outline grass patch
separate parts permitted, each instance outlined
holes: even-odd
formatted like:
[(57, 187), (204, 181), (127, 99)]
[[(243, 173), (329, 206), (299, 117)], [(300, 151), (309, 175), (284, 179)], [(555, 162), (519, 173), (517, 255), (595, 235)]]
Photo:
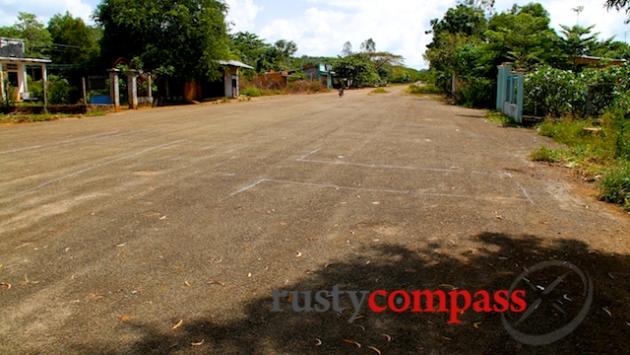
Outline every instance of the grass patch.
[(549, 137), (560, 143), (564, 144), (567, 148), (555, 149), (541, 147), (530, 154), (531, 159), (535, 161), (555, 163), (562, 163), (568, 167), (577, 169), (581, 174), (587, 177), (599, 178), (600, 196), (601, 200), (622, 205), (625, 210), (630, 211), (630, 162), (619, 154), (619, 129), (613, 125), (605, 124), (597, 131), (584, 129), (595, 126), (591, 120), (547, 120), (537, 127), (539, 134)]
[(607, 170), (604, 175), (600, 183), (601, 192), (600, 197), (603, 201), (620, 204), (626, 211), (630, 211), (630, 162), (625, 161)]
[(418, 95), (437, 95), (442, 94), (441, 90), (436, 87), (433, 85), (425, 84), (427, 85), (417, 85), (413, 84), (408, 87), (406, 91), (411, 94)]
[[(559, 121), (551, 120), (547, 120), (538, 126), (538, 134), (552, 138), (559, 143), (565, 144), (568, 147), (552, 155), (556, 162), (564, 162), (569, 167), (574, 167), (580, 170), (583, 175), (592, 176), (601, 174), (610, 166), (615, 165), (615, 148), (614, 141), (605, 129), (597, 134), (585, 130), (585, 128), (593, 126), (593, 122), (586, 120), (563, 120)], [(537, 158), (544, 158), (545, 152), (540, 151), (542, 148), (532, 153), (532, 159)]]
[(562, 161), (562, 151), (555, 149), (548, 148), (542, 145), (540, 148), (534, 151), (530, 154), (530, 158), (534, 161), (541, 162), (557, 163)]
[(488, 111), (486, 114), (486, 118), (488, 121), (496, 123), (501, 125), (505, 127), (512, 126), (514, 125), (514, 123), (511, 119), (511, 118), (504, 114), (500, 112), (496, 111)]
[(251, 97), (258, 97), (263, 96), (263, 90), (255, 87), (246, 87), (241, 90), (240, 89), (240, 94), (244, 96)]
[(54, 114), (47, 113), (43, 114), (0, 114), (0, 124), (5, 123), (18, 123), (35, 122), (39, 122), (52, 121), (65, 118), (76, 118), (89, 117), (104, 116), (106, 113), (106, 111), (93, 111), (83, 114), (62, 114), (58, 113)]
[(390, 92), (385, 89), (386, 88), (379, 87), (371, 91), (371, 94), (386, 94)]

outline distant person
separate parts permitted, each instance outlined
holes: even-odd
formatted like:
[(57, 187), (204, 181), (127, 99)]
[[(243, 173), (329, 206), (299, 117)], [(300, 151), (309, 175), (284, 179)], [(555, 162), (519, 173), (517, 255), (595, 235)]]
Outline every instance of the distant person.
[(345, 85), (343, 81), (342, 80), (339, 90), (339, 96), (340, 98), (343, 97), (345, 89)]

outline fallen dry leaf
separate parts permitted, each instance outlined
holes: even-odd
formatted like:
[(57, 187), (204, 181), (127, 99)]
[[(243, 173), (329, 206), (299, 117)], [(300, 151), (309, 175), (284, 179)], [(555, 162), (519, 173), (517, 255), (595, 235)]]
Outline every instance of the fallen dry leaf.
[(2, 282), (1, 284), (0, 282), (0, 287), (3, 287), (7, 289), (8, 290), (12, 288), (12, 285), (10, 283)]
[(349, 344), (357, 346), (357, 348), (361, 348), (361, 344), (356, 341), (349, 339), (342, 339), (343, 342)]
[(184, 281), (184, 284), (188, 287), (192, 287), (191, 283), (188, 281)]
[(207, 284), (212, 285), (216, 285), (225, 286), (225, 284), (219, 281), (212, 280), (207, 282), (209, 283)]
[(387, 342), (391, 342), (392, 341), (392, 337), (390, 335), (383, 333), (384, 334), (380, 334), (382, 335), (386, 338)]
[(201, 341), (197, 342), (192, 342), (191, 345), (194, 346), (199, 346), (203, 345), (205, 340), (202, 339)]
[(176, 324), (171, 327), (172, 330), (176, 330), (177, 329), (183, 325), (183, 320), (178, 320), (180, 321), (176, 323)]
[(379, 355), (382, 355), (382, 352), (380, 350), (373, 346), (368, 346), (368, 350), (369, 349), (373, 351)]
[(317, 338), (315, 338), (316, 342), (315, 345), (317, 346), (321, 346), (322, 344), (322, 343), (321, 339)]
[(130, 320), (130, 316), (125, 314), (126, 315), (122, 315), (120, 318), (121, 321), (124, 322), (128, 322)]

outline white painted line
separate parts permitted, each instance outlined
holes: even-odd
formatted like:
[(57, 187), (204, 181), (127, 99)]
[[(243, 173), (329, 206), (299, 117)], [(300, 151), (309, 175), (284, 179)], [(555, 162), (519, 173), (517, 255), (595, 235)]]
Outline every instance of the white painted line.
[(271, 182), (283, 184), (289, 184), (325, 188), (329, 188), (337, 190), (348, 190), (368, 192), (386, 193), (404, 195), (408, 195), (414, 197), (440, 197), (477, 200), (492, 201), (498, 200), (513, 201), (528, 201), (532, 203), (531, 199), (514, 198), (510, 197), (481, 197), (473, 195), (440, 193), (415, 192), (408, 190), (382, 189), (380, 188), (366, 188), (349, 186), (345, 186), (327, 183), (304, 182), (284, 179), (261, 178), (246, 186), (230, 194), (231, 197), (253, 188), (265, 182)]
[(533, 200), (530, 196), (526, 189), (517, 181), (515, 180), (516, 183), (519, 188), (523, 194), (530, 203), (530, 204), (535, 205), (534, 201)]
[(355, 163), (344, 161), (339, 160), (331, 161), (320, 160), (302, 159), (297, 160), (301, 162), (321, 164), (338, 165), (354, 166), (375, 169), (384, 169), (403, 170), (407, 170), (428, 171), (449, 173), (454, 172), (459, 172), (458, 168), (427, 168), (412, 166), (403, 166), (384, 164), (375, 164)]
[(183, 139), (182, 139), (155, 146), (149, 147), (137, 152), (125, 155), (83, 168), (68, 174), (49, 180), (34, 187), (26, 190), (19, 194), (12, 198), (18, 198), (35, 191), (68, 178), (76, 176), (91, 170), (106, 166), (119, 161), (131, 158), (156, 150), (166, 148), (179, 143), (186, 141)]
[(230, 195), (230, 197), (234, 196), (251, 189), (264, 182), (269, 180), (262, 178), (257, 180), (252, 183), (241, 188), (236, 191), (232, 192)]
[(302, 182), (280, 179), (265, 179), (265, 181), (275, 182), (280, 183), (294, 184), (308, 186), (329, 188), (340, 189), (352, 190), (370, 192), (380, 192), (398, 194), (410, 194), (410, 191), (406, 190), (383, 189), (377, 188), (365, 188), (349, 186), (344, 186), (333, 184), (324, 183)]
[(515, 182), (516, 185), (529, 203), (532, 205), (535, 205), (535, 203), (527, 191), (517, 180), (513, 178), (513, 175), (509, 172), (503, 172), (501, 176), (506, 176), (508, 177)]
[(98, 138), (108, 136), (114, 136), (124, 134), (122, 133), (116, 134), (120, 131), (113, 131), (115, 132), (104, 133), (87, 136), (76, 138), (64, 140), (53, 143), (46, 145), (39, 145), (29, 146), (21, 148), (11, 149), (13, 150), (0, 151), (0, 155), (5, 154), (14, 153), (23, 151), (36, 149), (53, 147), (66, 144), (88, 140), (94, 138)]
[(297, 159), (299, 161), (303, 161), (308, 157), (320, 151), (322, 148), (320, 147), (302, 156)]

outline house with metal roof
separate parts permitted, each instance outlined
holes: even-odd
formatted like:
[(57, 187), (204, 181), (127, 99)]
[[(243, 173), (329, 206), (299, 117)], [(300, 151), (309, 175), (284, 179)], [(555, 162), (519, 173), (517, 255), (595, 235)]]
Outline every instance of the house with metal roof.
[[(19, 102), (25, 100), (33, 99), (29, 93), (27, 74), (27, 68), (31, 68), (35, 67), (41, 70), (41, 78), (45, 84), (47, 80), (47, 64), (51, 63), (50, 59), (40, 58), (30, 58), (25, 56), (25, 45), (24, 41), (20, 39), (4, 38), (0, 37), (0, 98), (4, 101), (8, 94), (12, 101)], [(39, 99), (43, 99), (46, 104), (46, 85), (43, 85), (44, 91), (44, 97)]]

